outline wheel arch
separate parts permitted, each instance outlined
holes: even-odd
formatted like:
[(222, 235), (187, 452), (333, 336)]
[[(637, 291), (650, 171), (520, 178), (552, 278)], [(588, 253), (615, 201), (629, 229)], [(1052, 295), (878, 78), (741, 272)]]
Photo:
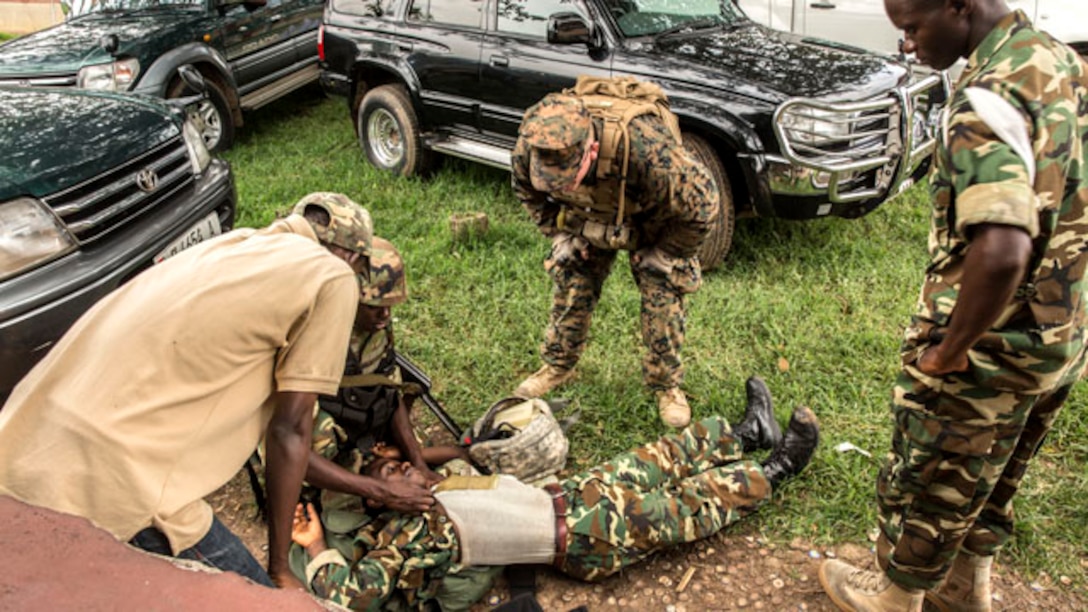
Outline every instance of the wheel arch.
[(727, 174), (731, 184), (734, 208), (738, 216), (746, 216), (754, 214), (753, 184), (754, 175), (751, 168), (739, 154), (749, 151), (740, 135), (719, 124), (713, 124), (695, 116), (678, 114), (682, 131), (696, 134), (702, 138), (711, 146), (721, 162)]
[(169, 86), (178, 78), (177, 71), (180, 66), (189, 64), (201, 72), (204, 78), (215, 81), (226, 94), (235, 126), (242, 126), (243, 116), (238, 98), (236, 82), (226, 59), (215, 49), (202, 43), (191, 43), (171, 50), (158, 57), (145, 72), (135, 92), (148, 94), (165, 98)]
[(420, 88), (414, 74), (400, 66), (391, 63), (367, 61), (357, 63), (352, 67), (348, 96), (347, 100), (354, 127), (357, 135), (359, 129), (357, 118), (358, 108), (366, 92), (376, 87), (389, 84), (401, 84), (407, 92), (417, 116), (422, 118), (423, 114), (419, 112), (420, 108)]

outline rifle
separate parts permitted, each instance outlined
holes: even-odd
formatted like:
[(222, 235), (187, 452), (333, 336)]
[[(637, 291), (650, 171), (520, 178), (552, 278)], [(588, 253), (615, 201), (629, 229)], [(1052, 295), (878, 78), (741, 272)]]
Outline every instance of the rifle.
[(468, 445), (464, 435), (465, 431), (460, 427), (456, 423), (431, 393), (432, 382), (428, 375), (405, 355), (396, 350), (395, 355), (395, 363), (400, 369), (402, 380), (406, 383), (413, 383), (421, 387), (419, 396), (423, 402), (431, 411), (441, 424), (463, 445)]

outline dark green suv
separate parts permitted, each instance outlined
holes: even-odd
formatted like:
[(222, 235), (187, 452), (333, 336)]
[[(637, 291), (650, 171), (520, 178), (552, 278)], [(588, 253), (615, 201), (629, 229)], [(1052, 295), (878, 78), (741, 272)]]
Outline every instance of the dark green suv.
[(243, 125), (242, 111), (257, 108), (317, 79), (317, 32), (322, 10), (322, 0), (75, 0), (68, 8), (67, 21), (54, 27), (0, 44), (0, 84), (73, 87), (110, 91), (139, 93), (169, 99), (190, 94), (177, 72), (180, 65), (191, 64), (204, 75), (209, 95), (200, 110), (202, 135), (211, 151), (225, 150), (232, 144), (236, 127)]
[(5, 152), (0, 158), (0, 405), (20, 379), (84, 311), (123, 282), (162, 259), (232, 227), (236, 200), (234, 183), (228, 164), (211, 156), (191, 119), (181, 110), (153, 99), (97, 92), (0, 86), (0, 144)]

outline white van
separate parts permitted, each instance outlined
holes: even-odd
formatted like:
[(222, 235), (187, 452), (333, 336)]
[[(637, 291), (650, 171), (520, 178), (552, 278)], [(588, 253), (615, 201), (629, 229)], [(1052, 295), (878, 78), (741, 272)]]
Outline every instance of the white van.
[[(897, 53), (901, 33), (895, 29), (885, 14), (883, 0), (735, 0), (752, 20), (773, 28), (849, 44), (880, 52)], [(1088, 3), (1084, 0), (1005, 0), (1010, 8), (1022, 10), (1039, 28), (1073, 47), (1083, 56), (1088, 57)]]

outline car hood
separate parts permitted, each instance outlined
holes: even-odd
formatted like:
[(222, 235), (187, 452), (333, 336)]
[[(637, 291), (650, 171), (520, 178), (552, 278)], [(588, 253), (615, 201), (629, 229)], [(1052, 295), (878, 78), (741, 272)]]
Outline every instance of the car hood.
[(138, 14), (94, 14), (83, 16), (47, 29), (12, 40), (0, 45), (0, 76), (25, 76), (48, 73), (64, 74), (77, 72), (83, 66), (109, 62), (112, 57), (99, 46), (102, 36), (115, 33), (119, 41), (117, 55), (137, 57), (143, 66), (146, 57), (152, 57), (193, 37), (193, 25), (205, 16), (200, 10), (175, 10)]
[(0, 142), (6, 143), (4, 154), (0, 159), (0, 202), (24, 195), (44, 197), (97, 176), (178, 135), (181, 127), (165, 107), (149, 99), (96, 92), (0, 87)]
[(896, 87), (907, 74), (905, 67), (887, 58), (853, 48), (775, 30), (750, 22), (744, 22), (721, 29), (697, 31), (659, 38), (652, 42), (634, 45), (634, 52), (672, 63), (669, 74), (697, 85), (726, 81), (731, 88), (745, 90), (752, 95), (777, 102), (789, 97), (822, 97), (832, 99), (863, 99)]

